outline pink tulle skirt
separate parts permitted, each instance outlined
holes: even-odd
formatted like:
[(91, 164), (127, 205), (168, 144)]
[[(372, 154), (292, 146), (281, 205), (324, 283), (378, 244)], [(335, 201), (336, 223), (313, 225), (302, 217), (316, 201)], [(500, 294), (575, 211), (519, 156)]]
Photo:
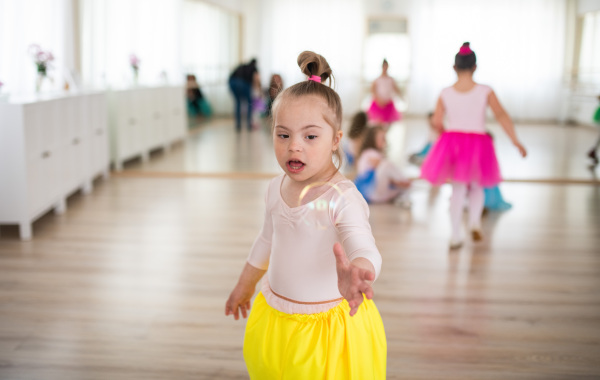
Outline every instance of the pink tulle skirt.
[(443, 132), (426, 157), (421, 168), (421, 177), (436, 185), (440, 185), (446, 182), (477, 183), (483, 187), (495, 187), (501, 180), (500, 170), (491, 137), (486, 134), (455, 132)]
[(378, 105), (374, 100), (367, 112), (369, 121), (372, 121), (382, 123), (390, 123), (401, 119), (401, 114), (397, 110), (394, 105), (394, 101), (391, 101), (382, 107)]

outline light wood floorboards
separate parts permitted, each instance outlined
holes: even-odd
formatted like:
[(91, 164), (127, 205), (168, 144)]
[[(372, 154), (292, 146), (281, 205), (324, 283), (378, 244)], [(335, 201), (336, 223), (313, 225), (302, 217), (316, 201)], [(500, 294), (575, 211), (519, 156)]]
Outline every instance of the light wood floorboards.
[[(242, 179), (226, 174), (206, 178), (182, 166), (173, 165), (174, 176), (155, 168), (175, 156), (189, 154), (188, 142), (170, 152), (156, 155), (149, 164), (130, 164), (129, 174), (96, 181), (92, 194), (71, 196), (65, 215), (47, 214), (34, 224), (34, 240), (19, 242), (16, 226), (0, 227), (0, 379), (20, 380), (147, 379), (247, 379), (241, 347), (245, 322), (224, 317), (224, 303), (244, 263), (248, 251), (263, 221), (263, 195), (271, 172), (251, 165), (237, 171), (263, 173)], [(588, 184), (503, 183), (503, 196), (515, 206), (507, 212), (487, 214), (483, 220), (484, 242), (469, 242), (459, 251), (449, 252), (448, 186), (435, 189), (416, 181), (410, 211), (390, 205), (371, 206), (371, 225), (385, 264), (375, 287), (375, 300), (384, 321), (388, 342), (388, 379), (600, 379), (600, 187)]]

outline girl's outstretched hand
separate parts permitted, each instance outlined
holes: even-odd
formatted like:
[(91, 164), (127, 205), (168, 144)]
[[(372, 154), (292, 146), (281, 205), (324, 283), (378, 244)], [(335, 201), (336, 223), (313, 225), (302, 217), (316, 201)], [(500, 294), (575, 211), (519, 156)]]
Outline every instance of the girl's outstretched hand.
[(235, 320), (239, 320), (239, 310), (244, 318), (246, 318), (251, 306), (251, 299), (254, 293), (254, 288), (246, 288), (245, 286), (238, 284), (234, 289), (230, 295), (226, 303), (225, 312), (226, 316), (233, 314)]
[(340, 243), (334, 243), (333, 250), (336, 260), (336, 266), (338, 278), (338, 287), (341, 294), (347, 301), (351, 309), (350, 316), (355, 315), (360, 305), (363, 301), (363, 293), (370, 300), (373, 296), (373, 290), (371, 284), (375, 277), (374, 273), (351, 263), (348, 259), (343, 248)]

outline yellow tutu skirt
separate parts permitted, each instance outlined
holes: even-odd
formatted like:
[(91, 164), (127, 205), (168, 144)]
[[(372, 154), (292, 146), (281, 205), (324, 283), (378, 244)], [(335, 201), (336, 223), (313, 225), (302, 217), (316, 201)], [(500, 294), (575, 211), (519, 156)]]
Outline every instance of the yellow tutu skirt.
[(251, 379), (262, 380), (276, 379), (280, 380), (303, 379), (340, 379), (349, 380), (386, 379), (386, 367), (387, 345), (383, 324), (379, 313), (373, 301), (365, 299), (354, 316), (350, 318), (348, 302), (344, 300), (337, 306), (325, 312), (314, 314), (288, 314), (278, 311), (267, 304), (263, 294), (259, 293), (254, 302), (246, 326), (243, 352), (248, 371)]

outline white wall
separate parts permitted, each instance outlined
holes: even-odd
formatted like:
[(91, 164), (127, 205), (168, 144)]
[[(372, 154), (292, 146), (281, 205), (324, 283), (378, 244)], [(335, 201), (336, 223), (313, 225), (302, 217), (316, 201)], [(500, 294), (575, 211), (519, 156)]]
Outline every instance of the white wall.
[[(343, 101), (346, 114), (354, 113), (361, 106), (367, 88), (361, 78), (366, 21), (371, 17), (407, 18), (411, 41), (411, 76), (404, 97), (408, 104), (408, 113), (424, 114), (433, 107), (441, 88), (451, 84), (455, 78), (452, 67), (454, 53), (463, 41), (471, 41), (476, 45), (475, 50), (480, 53), (481, 63), (475, 79), (493, 87), (513, 117), (521, 120), (558, 118), (559, 97), (564, 69), (565, 29), (564, 0), (548, 0), (547, 4), (538, 0), (518, 1), (490, 1), (488, 5), (472, 0), (454, 0), (450, 2), (438, 0), (369, 0), (349, 1), (343, 13), (334, 7), (340, 2), (334, 0), (321, 2), (314, 17), (304, 13), (304, 8), (289, 0), (249, 0), (243, 2), (244, 26), (244, 59), (257, 55), (265, 86), (272, 71), (284, 71), (285, 86), (300, 80), (292, 76), (294, 61), (289, 55), (291, 48), (276, 35), (290, 36), (298, 45), (305, 46), (297, 34), (309, 34), (307, 48), (324, 53), (339, 75), (337, 88)], [(515, 25), (509, 30), (500, 18), (494, 18), (495, 11), (512, 20)], [(527, 57), (524, 65), (509, 57), (510, 53)], [(341, 48), (347, 57), (337, 63), (335, 56)], [(303, 4), (307, 7), (314, 2), (306, 0)], [(462, 24), (459, 17), (469, 17)], [(346, 28), (346, 32), (340, 33), (338, 28)], [(531, 46), (535, 46), (536, 54), (532, 54)], [(534, 27), (528, 27), (528, 19)], [(323, 37), (316, 35), (322, 30)], [(332, 47), (326, 43), (338, 44)]]
[(201, 0), (203, 1), (226, 9), (237, 13), (241, 9), (243, 8), (243, 3), (247, 2), (243, 0)]
[[(600, 95), (600, 86), (583, 83), (575, 86), (569, 86), (564, 89), (564, 102), (563, 104), (565, 117), (560, 121), (565, 121), (574, 122), (580, 125), (593, 125), (592, 117), (598, 105), (597, 97)], [(580, 16), (587, 12), (593, 12), (600, 11), (600, 0), (577, 0), (576, 7), (576, 13), (573, 17)], [(570, 38), (575, 38), (575, 32)]]
[[(260, 6), (260, 0), (244, 0), (241, 8), (242, 24), (243, 31), (242, 36), (242, 54), (241, 59), (245, 62), (253, 58), (258, 58), (260, 55), (260, 39), (262, 31), (259, 12)], [(258, 62), (260, 66), (262, 62)]]
[(577, 8), (578, 14), (582, 14), (586, 12), (592, 11), (596, 11), (600, 10), (600, 0), (578, 0)]

